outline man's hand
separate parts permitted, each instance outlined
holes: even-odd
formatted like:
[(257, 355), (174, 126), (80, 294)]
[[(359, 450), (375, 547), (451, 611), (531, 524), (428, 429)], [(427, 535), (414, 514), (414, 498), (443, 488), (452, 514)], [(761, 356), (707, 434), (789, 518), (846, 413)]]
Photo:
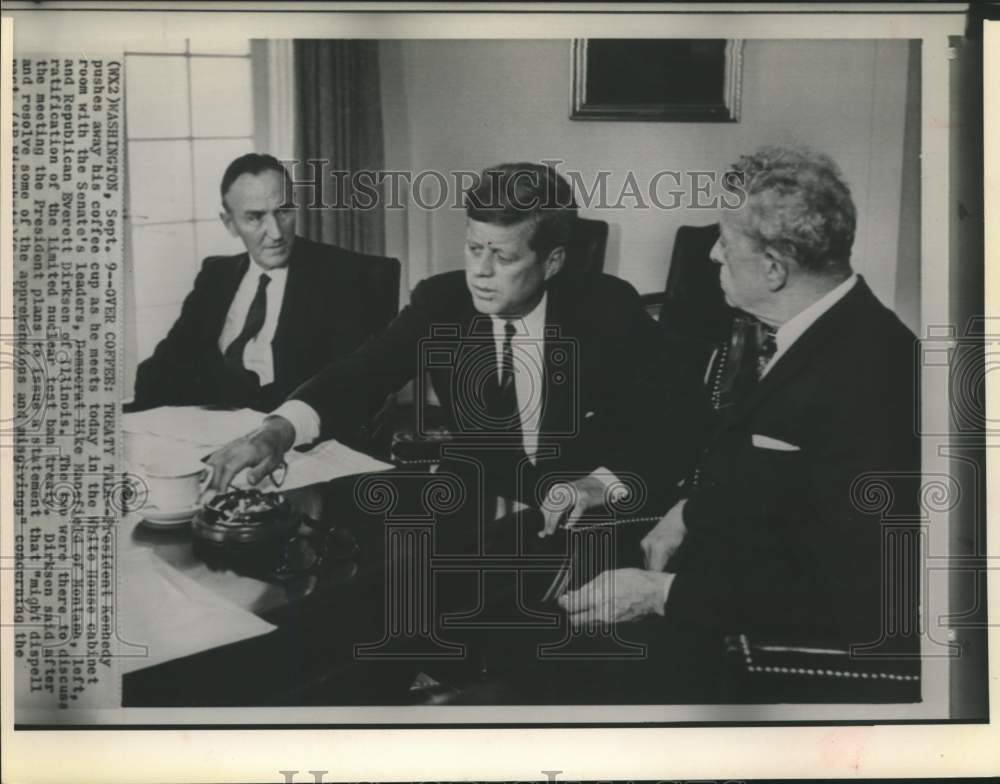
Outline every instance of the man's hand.
[(234, 477), (244, 468), (250, 467), (246, 479), (252, 486), (267, 476), (279, 465), (285, 453), (294, 444), (295, 430), (289, 421), (279, 416), (267, 417), (262, 426), (248, 434), (229, 443), (212, 454), (206, 462), (213, 468), (213, 474), (206, 492), (226, 493)]
[(646, 568), (655, 572), (662, 572), (670, 558), (677, 550), (683, 541), (687, 531), (683, 521), (683, 511), (686, 499), (676, 504), (642, 540), (640, 544)]
[(663, 615), (668, 592), (674, 578), (674, 574), (628, 568), (602, 572), (599, 576), (575, 591), (569, 591), (557, 601), (567, 611), (571, 623), (576, 627), (596, 623), (612, 623), (634, 620), (653, 614)]
[(538, 534), (541, 539), (554, 533), (561, 522), (565, 521), (566, 527), (572, 527), (587, 510), (602, 505), (606, 499), (606, 485), (593, 475), (570, 482), (558, 482), (549, 489), (541, 508), (544, 518), (544, 527)]

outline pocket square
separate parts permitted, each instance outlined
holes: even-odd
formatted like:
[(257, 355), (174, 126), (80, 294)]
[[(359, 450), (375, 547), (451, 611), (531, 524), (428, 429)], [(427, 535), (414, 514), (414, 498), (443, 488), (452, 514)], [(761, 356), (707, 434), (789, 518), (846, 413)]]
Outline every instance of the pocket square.
[(754, 447), (771, 450), (791, 452), (801, 451), (801, 447), (769, 436), (758, 434), (752, 434), (752, 443)]

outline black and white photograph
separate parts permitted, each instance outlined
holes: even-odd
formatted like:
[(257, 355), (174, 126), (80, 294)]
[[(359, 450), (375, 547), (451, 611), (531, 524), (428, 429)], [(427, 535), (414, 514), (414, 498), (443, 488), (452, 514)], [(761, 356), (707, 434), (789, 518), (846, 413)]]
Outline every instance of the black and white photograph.
[[(12, 248), (0, 351), (14, 400), (2, 432), (12, 471), (4, 527), (5, 648), (13, 731), (420, 730), (837, 726), (841, 729), (989, 723), (985, 387), (997, 325), (984, 304), (982, 34), (962, 4), (833, 13), (729, 9), (687, 14), (666, 4), (624, 12), (455, 9), (441, 13), (301, 4), (292, 10), (67, 8), (11, 2), (10, 115)], [(850, 771), (849, 755), (832, 755), (832, 770)]]

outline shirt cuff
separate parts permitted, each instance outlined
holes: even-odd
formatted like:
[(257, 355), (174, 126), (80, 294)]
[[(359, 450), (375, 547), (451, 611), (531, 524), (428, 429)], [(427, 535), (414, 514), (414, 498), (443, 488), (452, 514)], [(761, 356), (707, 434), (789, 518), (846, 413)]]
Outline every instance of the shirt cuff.
[(295, 434), (293, 445), (295, 447), (310, 443), (318, 439), (320, 434), (320, 418), (316, 411), (309, 405), (299, 400), (289, 400), (278, 407), (268, 416), (280, 416), (292, 424)]
[(691, 497), (685, 497), (678, 501), (668, 514), (672, 513), (676, 511), (680, 522), (684, 527), (686, 531), (690, 530), (691, 528), (689, 521), (691, 516), (688, 510), (689, 502), (693, 500)]

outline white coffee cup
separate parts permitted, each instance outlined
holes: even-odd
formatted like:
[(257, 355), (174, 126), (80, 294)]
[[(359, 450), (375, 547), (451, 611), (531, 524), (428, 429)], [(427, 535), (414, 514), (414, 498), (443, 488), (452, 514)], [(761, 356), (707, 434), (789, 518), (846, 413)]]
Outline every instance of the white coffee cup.
[(198, 461), (182, 460), (168, 460), (150, 461), (144, 467), (143, 473), (148, 489), (148, 500), (146, 506), (162, 511), (174, 511), (190, 509), (195, 507), (212, 474), (211, 467)]

